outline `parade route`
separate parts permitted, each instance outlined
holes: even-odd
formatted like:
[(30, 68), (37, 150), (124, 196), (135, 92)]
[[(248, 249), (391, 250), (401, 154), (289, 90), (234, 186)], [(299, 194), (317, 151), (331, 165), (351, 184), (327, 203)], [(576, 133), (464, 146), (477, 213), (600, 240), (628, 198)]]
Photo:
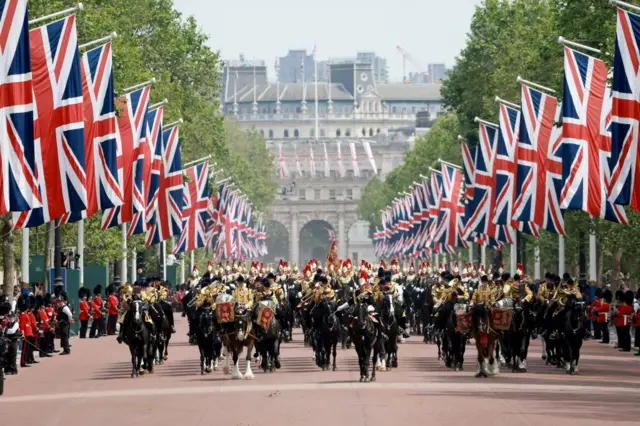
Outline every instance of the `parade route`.
[[(180, 318), (170, 349), (170, 359), (163, 365), (157, 366), (154, 374), (131, 380), (128, 347), (116, 344), (115, 337), (82, 340), (73, 339), (72, 356), (48, 359), (7, 379), (4, 396), (0, 398), (0, 410), (12, 425), (30, 425), (47, 415), (47, 426), (66, 425), (71, 421), (80, 421), (85, 425), (111, 425), (115, 421), (129, 425), (185, 423), (191, 425), (217, 424), (251, 426), (280, 424), (295, 425), (381, 425), (429, 420), (435, 424), (525, 425), (534, 424), (635, 424), (640, 416), (640, 359), (595, 342), (585, 342), (579, 376), (567, 376), (563, 370), (546, 366), (540, 358), (540, 346), (536, 340), (531, 346), (528, 373), (513, 373), (504, 368), (498, 377), (475, 379), (474, 348), (468, 347), (465, 357), (465, 371), (456, 373), (446, 369), (437, 358), (436, 346), (423, 344), (416, 335), (400, 346), (399, 368), (389, 372), (378, 372), (376, 383), (360, 383), (354, 349), (338, 351), (338, 371), (321, 372), (311, 359), (311, 350), (302, 346), (300, 333), (296, 332), (294, 342), (282, 345), (282, 369), (272, 374), (264, 373), (253, 364), (254, 380), (232, 380), (220, 370), (200, 376), (197, 347), (187, 344), (186, 321)], [(246, 365), (243, 359), (240, 371), (245, 372)]]

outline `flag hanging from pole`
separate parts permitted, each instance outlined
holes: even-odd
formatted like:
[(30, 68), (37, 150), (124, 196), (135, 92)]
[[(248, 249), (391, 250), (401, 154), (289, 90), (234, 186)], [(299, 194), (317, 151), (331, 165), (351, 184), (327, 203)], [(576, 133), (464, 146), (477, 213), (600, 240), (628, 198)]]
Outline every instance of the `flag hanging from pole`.
[(183, 205), (182, 214), (183, 222), (182, 231), (173, 252), (175, 254), (185, 251), (190, 251), (200, 248), (205, 247), (206, 239), (206, 225), (210, 218), (208, 209), (209, 205), (208, 163), (204, 162), (188, 168), (186, 172), (189, 182), (185, 184), (183, 194)]
[(354, 172), (354, 176), (359, 177), (359, 170), (357, 156), (356, 147), (354, 142), (349, 142), (351, 157), (353, 170)]
[(0, 157), (2, 173), (0, 180), (0, 214), (23, 211), (42, 206), (36, 170), (34, 131), (34, 107), (31, 60), (28, 20), (28, 8), (26, 0), (6, 0), (0, 3), (1, 28), (0, 45), (0, 60), (5, 65), (0, 76)]
[(38, 226), (58, 218), (68, 212), (80, 212), (87, 207), (86, 187), (83, 103), (81, 68), (76, 29), (76, 16), (72, 15), (30, 31), (32, 73), (37, 117), (34, 116), (37, 139), (35, 146), (37, 171), (43, 207), (14, 214), (16, 228)]
[(326, 143), (323, 143), (324, 155), (324, 173), (325, 177), (329, 177), (330, 175), (330, 169), (329, 158), (328, 156)]
[(370, 142), (364, 140), (363, 145), (364, 149), (368, 160), (373, 170), (375, 176), (378, 174), (377, 166), (374, 158), (370, 144)]
[(345, 169), (342, 156), (341, 153), (341, 143), (339, 140), (336, 142), (337, 146), (337, 156), (338, 170), (340, 177), (345, 177), (346, 175)]

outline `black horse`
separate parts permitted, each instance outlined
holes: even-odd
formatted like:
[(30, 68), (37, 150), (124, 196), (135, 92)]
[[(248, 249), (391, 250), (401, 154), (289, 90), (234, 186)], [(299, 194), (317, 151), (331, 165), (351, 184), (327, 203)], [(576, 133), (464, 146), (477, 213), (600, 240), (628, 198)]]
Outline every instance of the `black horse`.
[(131, 353), (132, 367), (131, 378), (139, 377), (141, 367), (143, 360), (152, 373), (153, 359), (153, 353), (151, 349), (151, 334), (145, 322), (143, 307), (143, 302), (139, 300), (132, 300), (130, 306), (130, 320), (124, 333)]
[(198, 346), (200, 354), (200, 359), (201, 375), (211, 372), (214, 368), (213, 364), (216, 359), (215, 346), (216, 337), (215, 314), (210, 305), (201, 306), (197, 311), (197, 325), (195, 333), (196, 333)]
[(283, 284), (286, 288), (286, 309), (283, 313), (283, 320), (281, 325), (282, 329), (283, 341), (288, 342), (292, 341), (293, 329), (295, 325), (295, 316), (297, 307), (301, 300), (300, 285), (297, 281), (290, 279)]
[(189, 329), (188, 333), (189, 339), (189, 344), (196, 344), (196, 331), (197, 327), (196, 320), (196, 308), (194, 303), (195, 291), (196, 290), (192, 289), (185, 294), (182, 300), (182, 304), (183, 310), (182, 316), (187, 318), (188, 322)]
[(533, 318), (530, 302), (517, 301), (514, 305), (512, 321), (509, 330), (504, 332), (502, 341), (504, 346), (507, 364), (511, 364), (512, 372), (526, 372), (528, 351), (530, 341)]
[(171, 328), (160, 303), (157, 302), (150, 305), (149, 312), (155, 327), (155, 336), (153, 336), (152, 343), (153, 358), (154, 362), (160, 365), (164, 363), (165, 357), (165, 350), (171, 335)]
[(587, 324), (588, 318), (586, 314), (586, 305), (584, 301), (576, 299), (575, 295), (569, 295), (564, 310), (558, 315), (562, 318), (561, 338), (563, 341), (563, 351), (566, 373), (573, 375), (578, 373), (578, 365), (580, 356), (580, 352), (587, 330)]
[(388, 294), (383, 297), (380, 303), (380, 319), (384, 332), (388, 338), (385, 343), (386, 360), (385, 364), (388, 369), (392, 368), (397, 368), (398, 364), (397, 351), (398, 353), (398, 314), (402, 312), (402, 306), (394, 301), (391, 294)]
[(447, 303), (439, 315), (444, 315), (445, 321), (445, 329), (442, 342), (445, 364), (448, 368), (452, 368), (456, 371), (463, 370), (464, 359), (464, 355), (466, 347), (466, 343), (467, 339), (465, 335), (461, 334), (458, 330), (457, 318), (456, 311), (453, 303)]
[(276, 308), (272, 302), (264, 301), (258, 304), (255, 311), (256, 320), (260, 309), (270, 309), (274, 315), (268, 320), (263, 320), (262, 324), (257, 321), (254, 323), (256, 331), (256, 335), (255, 348), (262, 358), (261, 363), (261, 367), (265, 373), (272, 372), (281, 367), (279, 356), (280, 352), (281, 337), (281, 328), (280, 321), (275, 317), (275, 313)]
[(378, 358), (379, 352), (379, 342), (380, 336), (377, 328), (370, 317), (367, 311), (367, 307), (364, 303), (360, 303), (356, 310), (356, 317), (353, 326), (351, 330), (353, 343), (358, 356), (358, 361), (360, 369), (360, 382), (376, 381), (376, 373), (375, 368), (372, 368), (371, 378), (369, 378), (369, 368), (372, 361), (375, 366), (375, 362)]
[[(337, 354), (337, 345), (340, 339), (341, 329), (341, 324), (335, 314), (336, 308), (336, 303), (331, 301), (321, 300), (314, 308), (313, 312), (316, 334), (316, 364), (324, 371), (328, 370), (331, 366), (334, 372), (337, 370), (336, 360)], [(333, 363), (331, 364), (331, 355), (333, 355)]]

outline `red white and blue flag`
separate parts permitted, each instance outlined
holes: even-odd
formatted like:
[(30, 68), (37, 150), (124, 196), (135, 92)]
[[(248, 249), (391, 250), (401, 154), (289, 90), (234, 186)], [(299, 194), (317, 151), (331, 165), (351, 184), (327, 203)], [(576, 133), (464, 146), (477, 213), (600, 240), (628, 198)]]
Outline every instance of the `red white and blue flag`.
[(640, 16), (618, 8), (617, 15), (617, 23), (616, 44), (613, 74), (613, 99), (611, 132), (612, 136), (611, 153), (614, 166), (609, 189), (609, 200), (621, 205), (630, 205), (635, 211), (640, 211), (640, 165), (638, 161), (640, 154), (638, 150), (640, 119)]
[(442, 164), (443, 190), (439, 205), (440, 209), (439, 218), (438, 232), (435, 237), (436, 241), (446, 246), (453, 247), (468, 247), (467, 243), (464, 238), (464, 219), (465, 207), (462, 202), (463, 192), (463, 177), (461, 171), (447, 164)]
[(514, 205), (514, 219), (522, 222), (529, 221), (551, 232), (565, 235), (564, 222), (564, 212), (560, 207), (559, 200), (563, 185), (562, 176), (562, 128), (553, 124), (559, 121), (560, 115), (557, 99), (533, 88), (522, 85), (521, 107), (522, 111), (516, 156), (517, 163), (516, 198)]
[(126, 95), (116, 100), (117, 107), (120, 111), (117, 123), (118, 150), (117, 154), (118, 176), (122, 186), (123, 202), (121, 206), (105, 210), (102, 219), (102, 230), (132, 221), (134, 211), (134, 171), (138, 165), (137, 161), (139, 146), (145, 143), (146, 131), (146, 117), (150, 94), (150, 86), (145, 86)]
[(192, 251), (196, 249), (205, 247), (206, 241), (206, 225), (209, 219), (209, 213), (208, 209), (209, 201), (208, 168), (208, 163), (204, 162), (188, 168), (186, 172), (189, 181), (185, 185), (183, 195), (183, 208), (182, 210), (183, 222), (182, 232), (174, 250), (174, 254), (186, 251)]
[(0, 161), (2, 174), (0, 178), (0, 214), (29, 210), (41, 206), (41, 200), (36, 171), (34, 132), (34, 107), (31, 64), (30, 44), (28, 28), (28, 9), (26, 0), (0, 0), (0, 61), (3, 69), (0, 73)]
[(93, 216), (97, 211), (120, 206), (123, 202), (123, 196), (118, 174), (118, 150), (116, 132), (116, 121), (112, 66), (112, 51), (111, 42), (84, 53), (82, 60), (82, 71), (84, 118), (85, 126), (85, 156), (87, 200), (87, 209), (80, 212), (67, 213), (60, 219), (60, 224), (76, 221)]
[(16, 228), (38, 226), (60, 217), (66, 212), (79, 212), (87, 208), (85, 161), (84, 122), (81, 65), (77, 39), (75, 14), (30, 31), (32, 74), (36, 107), (35, 128), (36, 142), (35, 146), (37, 171), (42, 199), (42, 207), (14, 215)]
[(149, 212), (153, 215), (152, 220), (147, 222), (146, 246), (159, 243), (180, 234), (182, 230), (183, 182), (181, 151), (179, 143), (179, 127), (175, 126), (163, 131), (162, 167), (160, 167), (159, 188), (156, 196), (152, 200)]
[(609, 159), (611, 155), (611, 98), (607, 85), (607, 68), (603, 61), (568, 48), (564, 48), (564, 88), (562, 109), (563, 123), (563, 135), (562, 150), (564, 187), (560, 198), (561, 208), (584, 211), (593, 217), (598, 217), (606, 220), (624, 224), (628, 223), (625, 211), (622, 206), (611, 203), (608, 199), (608, 188), (610, 181)]

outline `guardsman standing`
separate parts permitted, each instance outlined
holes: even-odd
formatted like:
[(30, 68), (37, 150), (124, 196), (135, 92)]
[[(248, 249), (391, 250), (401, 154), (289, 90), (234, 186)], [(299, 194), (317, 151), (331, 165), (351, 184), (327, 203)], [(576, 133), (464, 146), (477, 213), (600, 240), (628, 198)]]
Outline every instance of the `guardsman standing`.
[(596, 308), (598, 328), (599, 327), (602, 335), (602, 339), (600, 343), (605, 344), (609, 344), (610, 340), (609, 330), (608, 326), (610, 310), (611, 310), (611, 304), (613, 296), (611, 290), (607, 288), (602, 293), (603, 296), (599, 304)]
[(29, 301), (26, 295), (21, 295), (17, 303), (17, 308), (20, 312), (19, 317), (19, 327), (25, 339), (22, 346), (22, 350), (20, 364), (21, 367), (29, 367), (31, 357), (30, 352), (33, 350), (32, 347), (34, 337), (28, 312), (29, 306)]
[(87, 331), (88, 327), (89, 314), (90, 310), (88, 300), (87, 302), (88, 294), (88, 289), (81, 287), (78, 291), (78, 295), (80, 300), (79, 305), (79, 319), (81, 323), (79, 337), (82, 339), (86, 338)]
[(116, 325), (118, 317), (118, 305), (119, 301), (115, 294), (115, 286), (110, 284), (109, 289), (109, 295), (107, 303), (108, 305), (108, 316), (107, 331), (107, 335), (116, 335)]
[[(590, 324), (593, 329), (593, 338), (600, 340), (601, 338), (601, 330), (597, 322), (598, 312), (597, 314), (597, 309), (602, 302), (602, 289), (598, 287), (595, 290), (595, 297), (588, 309), (589, 317)], [(591, 285), (596, 285), (595, 282), (591, 281)]]
[(618, 333), (618, 346), (620, 352), (630, 352), (631, 348), (631, 337), (630, 333), (631, 323), (631, 318), (633, 314), (633, 304), (634, 296), (632, 291), (628, 290), (622, 296), (615, 315), (616, 319), (616, 326)]
[(39, 335), (39, 331), (37, 323), (34, 312), (36, 308), (36, 299), (34, 295), (29, 295), (29, 306), (28, 313), (31, 327), (32, 331), (32, 345), (31, 350), (29, 354), (31, 363), (39, 363), (39, 361), (36, 361), (34, 355), (34, 350), (38, 347), (39, 341), (38, 337)]
[(95, 338), (101, 335), (102, 309), (103, 302), (100, 295), (102, 290), (102, 285), (97, 285), (93, 291), (94, 297), (91, 303), (91, 308), (93, 315), (93, 321), (91, 327), (90, 334), (89, 338)]
[(40, 338), (37, 346), (39, 347), (39, 356), (43, 358), (51, 356), (48, 352), (49, 344), (49, 337), (50, 325), (47, 313), (46, 314), (44, 303), (44, 298), (41, 296), (36, 296), (37, 311), (36, 312), (37, 316), (40, 326), (40, 330), (39, 330), (41, 338)]

